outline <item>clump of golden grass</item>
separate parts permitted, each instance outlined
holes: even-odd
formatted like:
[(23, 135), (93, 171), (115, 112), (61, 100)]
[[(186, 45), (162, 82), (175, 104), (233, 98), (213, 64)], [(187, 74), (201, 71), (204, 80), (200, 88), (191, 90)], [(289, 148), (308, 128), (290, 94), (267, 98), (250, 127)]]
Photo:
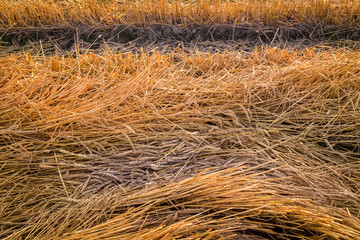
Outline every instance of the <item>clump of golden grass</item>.
[(107, 0), (103, 1), (97, 0), (69, 0), (65, 1), (47, 0), (31, 0), (27, 1), (13, 0), (5, 0), (0, 2), (0, 26), (4, 28), (38, 26), (81, 23), (92, 25), (111, 25), (115, 23), (137, 24), (152, 23), (178, 24), (180, 25), (226, 23), (232, 24), (251, 23), (277, 24), (282, 23), (291, 24), (303, 22), (330, 24), (359, 25), (360, 2), (351, 0), (336, 1), (324, 0), (284, 0), (278, 1), (262, 0), (254, 1), (250, 0), (236, 1), (215, 0), (187, 1), (178, 0), (172, 1), (158, 0), (154, 1), (140, 0), (136, 1), (128, 0)]
[(354, 239), (360, 235), (359, 181), (360, 89), (360, 52), (332, 51), (317, 53), (310, 49), (302, 51), (291, 51), (269, 48), (246, 54), (232, 52), (215, 54), (174, 52), (169, 53), (149, 52), (136, 54), (122, 53), (85, 54), (77, 57), (15, 55), (0, 58), (0, 236), (5, 239), (32, 238), (71, 239), (120, 239), (232, 238), (236, 235), (245, 239), (277, 238), (281, 239)]

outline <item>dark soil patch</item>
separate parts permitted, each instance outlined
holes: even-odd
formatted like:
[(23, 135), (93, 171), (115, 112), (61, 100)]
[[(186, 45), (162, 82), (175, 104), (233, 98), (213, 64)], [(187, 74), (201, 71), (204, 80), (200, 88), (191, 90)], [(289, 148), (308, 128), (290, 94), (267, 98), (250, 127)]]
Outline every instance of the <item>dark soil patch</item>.
[(116, 25), (112, 27), (97, 28), (93, 28), (86, 26), (54, 26), (35, 28), (23, 28), (0, 30), (0, 37), (1, 48), (7, 48), (11, 51), (18, 51), (27, 46), (34, 46), (38, 43), (46, 43), (44, 48), (47, 52), (63, 51), (67, 52), (76, 49), (80, 49), (95, 50), (108, 47), (122, 48), (130, 45), (134, 48), (148, 47), (152, 48), (157, 47), (180, 46), (184, 48), (190, 48), (196, 46), (202, 48), (207, 48), (211, 47), (216, 49), (237, 48), (253, 48), (256, 46), (277, 46), (302, 48), (312, 46), (323, 43), (335, 43), (341, 41), (353, 41), (358, 42), (360, 39), (360, 28), (347, 27), (330, 25), (325, 26), (302, 23), (291, 27), (285, 26), (264, 26), (244, 24), (235, 26), (225, 25), (193, 25), (186, 28), (182, 28), (174, 26), (157, 24), (150, 27), (143, 27), (120, 25)]

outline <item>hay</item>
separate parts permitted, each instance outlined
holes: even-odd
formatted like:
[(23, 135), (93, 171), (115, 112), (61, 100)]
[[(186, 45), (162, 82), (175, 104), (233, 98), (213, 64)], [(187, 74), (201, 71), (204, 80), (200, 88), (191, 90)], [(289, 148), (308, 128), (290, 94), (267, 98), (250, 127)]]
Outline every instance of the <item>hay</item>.
[(230, 52), (211, 54), (176, 51), (165, 53), (160, 52), (83, 54), (76, 57), (55, 56), (14, 55), (0, 58), (0, 207), (0, 237), (6, 239), (135, 239), (216, 239), (220, 238), (259, 239), (355, 239), (360, 235), (359, 202), (359, 144), (360, 124), (359, 93), (360, 51), (328, 51), (315, 54), (313, 50), (291, 51), (268, 48), (245, 54)]

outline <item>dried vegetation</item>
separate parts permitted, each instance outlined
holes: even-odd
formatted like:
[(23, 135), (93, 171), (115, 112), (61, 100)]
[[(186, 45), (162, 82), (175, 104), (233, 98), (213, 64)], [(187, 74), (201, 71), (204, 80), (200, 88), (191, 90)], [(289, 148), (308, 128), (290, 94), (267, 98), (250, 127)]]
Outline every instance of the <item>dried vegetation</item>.
[[(24, 52), (0, 57), (0, 239), (245, 239), (358, 239), (360, 232), (360, 50), (306, 48), (302, 50), (279, 49), (275, 47), (257, 48), (250, 52), (214, 50), (210, 53), (171, 48), (165, 52), (139, 49), (134, 52), (89, 51), (48, 55), (44, 54), (44, 42), (33, 43), (41, 47), (37, 54)], [(266, 24), (270, 26), (307, 23), (358, 26), (359, 3), (355, 1), (240, 1), (171, 1), (72, 1), (39, 0), (23, 1), (5, 0), (0, 3), (0, 26), (7, 31), (78, 24), (96, 27), (124, 24), (135, 25), (158, 23), (184, 27), (194, 24)]]
[(359, 137), (360, 131), (359, 90), (360, 52), (329, 51), (316, 54), (310, 49), (303, 51), (280, 50), (272, 48), (256, 51), (246, 55), (234, 52), (214, 54), (194, 53), (189, 55), (179, 51), (168, 53), (151, 52), (136, 55), (110, 53), (81, 55), (77, 58), (55, 56), (44, 58), (26, 54), (1, 58), (0, 128), (1, 140), (1, 236), (10, 239), (27, 238), (112, 239), (198, 238), (238, 237), (243, 239), (284, 238), (354, 239), (360, 234), (359, 205)]
[(359, 25), (360, 5), (359, 1), (349, 0), (281, 0), (277, 1), (267, 0), (246, 0), (242, 1), (220, 0), (201, 0), (197, 1), (177, 0), (172, 1), (158, 0), (154, 1), (140, 0), (135, 1), (131, 0), (68, 0), (64, 1), (50, 0), (2, 0), (0, 4), (0, 25), (5, 28), (10, 27), (20, 27), (54, 25), (64, 25), (78, 23), (94, 26), (99, 25), (112, 25), (116, 23), (141, 24), (148, 23), (158, 23), (186, 25), (191, 24), (210, 24), (229, 23), (233, 24), (252, 23), (274, 24), (285, 23), (290, 24), (308, 22), (330, 24), (352, 24)]

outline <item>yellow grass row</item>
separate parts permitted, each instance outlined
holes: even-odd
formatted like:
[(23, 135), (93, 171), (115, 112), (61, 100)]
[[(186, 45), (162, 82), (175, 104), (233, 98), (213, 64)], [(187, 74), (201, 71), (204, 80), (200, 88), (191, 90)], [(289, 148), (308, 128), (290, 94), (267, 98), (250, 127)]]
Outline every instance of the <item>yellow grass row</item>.
[(356, 239), (360, 234), (359, 188), (360, 184), (359, 154), (360, 124), (360, 51), (331, 51), (317, 53), (312, 50), (292, 51), (270, 48), (243, 54), (239, 52), (227, 52), (215, 54), (174, 52), (122, 53), (85, 54), (76, 57), (16, 55), (0, 58), (0, 237), (6, 239), (34, 238), (65, 239), (204, 239), (233, 238), (235, 234), (246, 239), (287, 238), (312, 239)]
[(278, 1), (266, 0), (244, 0), (240, 1), (220, 0), (205, 0), (193, 1), (175, 0), (171, 1), (159, 0), (148, 1), (144, 0), (70, 0), (61, 1), (55, 0), (2, 0), (0, 4), (0, 27), (5, 28), (56, 25), (70, 25), (78, 23), (92, 25), (110, 25), (118, 23), (131, 24), (157, 23), (187, 25), (192, 24), (212, 24), (221, 23), (236, 24), (249, 23), (272, 24), (293, 24), (304, 22), (344, 25), (359, 25), (360, 2), (352, 0), (335, 1), (329, 0), (282, 0)]

